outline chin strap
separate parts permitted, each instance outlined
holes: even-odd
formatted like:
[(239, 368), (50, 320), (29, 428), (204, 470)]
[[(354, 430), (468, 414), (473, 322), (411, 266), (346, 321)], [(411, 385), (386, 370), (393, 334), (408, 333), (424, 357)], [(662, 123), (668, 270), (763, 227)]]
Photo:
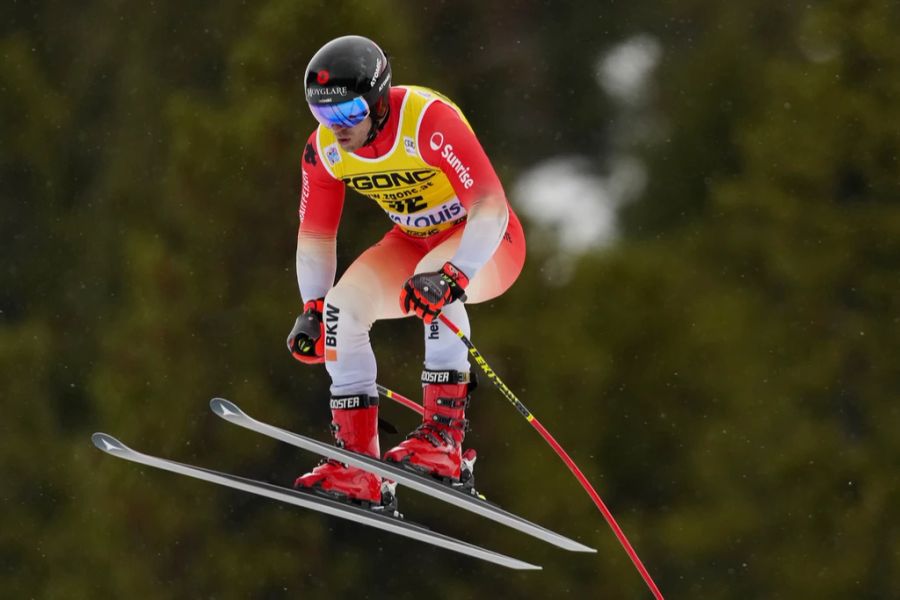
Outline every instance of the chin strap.
[(387, 123), (390, 113), (390, 105), (388, 101), (387, 106), (382, 117), (376, 122), (373, 118), (373, 125), (363, 145), (364, 146), (371, 144)]

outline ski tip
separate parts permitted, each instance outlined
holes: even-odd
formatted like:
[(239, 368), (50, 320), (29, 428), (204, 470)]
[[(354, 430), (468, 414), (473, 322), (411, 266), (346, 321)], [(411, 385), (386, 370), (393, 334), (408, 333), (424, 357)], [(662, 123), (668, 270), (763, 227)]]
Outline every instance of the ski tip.
[(108, 434), (100, 432), (92, 434), (92, 442), (98, 449), (111, 454), (118, 452), (124, 452), (130, 450), (127, 446), (114, 437)]
[(574, 540), (560, 536), (560, 538), (557, 542), (556, 545), (561, 548), (572, 552), (589, 553), (597, 553), (596, 549), (582, 544)]
[(210, 402), (210, 408), (214, 413), (224, 419), (228, 419), (236, 417), (246, 417), (246, 414), (234, 403), (226, 399), (217, 397), (212, 399)]

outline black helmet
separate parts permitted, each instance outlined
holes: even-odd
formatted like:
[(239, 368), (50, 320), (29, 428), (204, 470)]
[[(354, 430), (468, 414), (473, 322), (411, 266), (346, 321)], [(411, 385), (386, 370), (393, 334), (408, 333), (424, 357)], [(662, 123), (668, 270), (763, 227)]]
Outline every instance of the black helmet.
[(344, 36), (328, 42), (313, 56), (306, 70), (305, 79), (305, 96), (318, 120), (317, 107), (326, 107), (362, 98), (376, 126), (371, 137), (384, 125), (388, 113), (391, 72), (389, 63), (384, 53), (373, 41), (361, 36)]

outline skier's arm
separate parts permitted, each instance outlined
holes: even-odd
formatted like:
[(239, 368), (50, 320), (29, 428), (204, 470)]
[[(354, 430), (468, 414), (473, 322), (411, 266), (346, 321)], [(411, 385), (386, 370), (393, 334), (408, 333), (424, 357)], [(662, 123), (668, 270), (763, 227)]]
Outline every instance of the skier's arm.
[(299, 208), (300, 225), (298, 230), (296, 260), (297, 280), (304, 303), (304, 311), (296, 320), (287, 340), (288, 349), (298, 361), (309, 364), (317, 364), (324, 361), (324, 335), (322, 322), (323, 298), (333, 285), (336, 271), (336, 236), (344, 199), (344, 187), (342, 182), (333, 178), (321, 163), (316, 147), (315, 131), (307, 142), (302, 161), (302, 181)]
[(299, 208), (300, 223), (297, 240), (296, 265), (297, 278), (301, 296), (305, 302), (323, 297), (333, 287), (336, 271), (336, 236), (344, 199), (345, 189), (342, 182), (332, 177), (322, 164), (316, 148), (315, 132), (308, 141), (302, 163), (302, 183)]
[(450, 262), (471, 279), (482, 266), (487, 263), (496, 250), (506, 230), (509, 218), (509, 208), (503, 188), (488, 158), (474, 133), (451, 107), (441, 102), (434, 102), (427, 109), (419, 129), (418, 146), (425, 161), (441, 168), (448, 178), (458, 198), (467, 211), (468, 215), (460, 245)]

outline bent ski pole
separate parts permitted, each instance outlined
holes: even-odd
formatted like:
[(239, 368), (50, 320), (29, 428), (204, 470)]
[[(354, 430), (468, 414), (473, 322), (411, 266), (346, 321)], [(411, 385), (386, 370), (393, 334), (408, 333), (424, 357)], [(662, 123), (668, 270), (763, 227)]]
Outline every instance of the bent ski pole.
[(563, 448), (541, 424), (492, 369), (481, 355), (475, 346), (459, 328), (443, 314), (438, 314), (440, 319), (452, 332), (456, 334), (468, 349), (469, 353), (485, 374), (497, 387), (503, 395), (525, 418), (540, 434), (553, 449), (575, 476), (598, 508), (657, 600), (662, 600), (663, 596), (628, 540), (611, 513), (585, 476)]
[(377, 383), (377, 389), (380, 394), (399, 403), (404, 406), (416, 412), (420, 415), (424, 413), (424, 408), (419, 404)]

